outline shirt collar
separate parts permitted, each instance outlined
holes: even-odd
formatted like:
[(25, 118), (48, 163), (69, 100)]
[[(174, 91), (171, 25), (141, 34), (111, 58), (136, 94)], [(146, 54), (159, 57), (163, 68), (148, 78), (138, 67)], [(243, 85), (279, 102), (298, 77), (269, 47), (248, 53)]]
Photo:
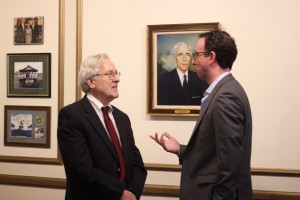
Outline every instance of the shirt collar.
[[(104, 107), (105, 107), (100, 101), (91, 94), (88, 92), (87, 95), (87, 97), (93, 106), (95, 108), (99, 111), (101, 111), (101, 108)], [(111, 104), (106, 105), (109, 107), (109, 111), (111, 111), (112, 113), (113, 109)]]
[(226, 76), (231, 73), (229, 72), (225, 72), (222, 74), (215, 80), (213, 82), (207, 89), (204, 93), (209, 94), (210, 94), (215, 87), (218, 83), (219, 82)]
[(176, 68), (177, 72), (177, 73), (182, 85), (183, 85), (184, 77), (182, 76), (186, 75), (186, 79), (188, 82), (188, 71), (187, 69), (185, 73), (183, 73), (177, 68), (179, 67)]
[(187, 69), (185, 73), (182, 73), (178, 68), (178, 66), (176, 69), (179, 76), (179, 77), (183, 77), (183, 75), (186, 75), (188, 78), (188, 71)]

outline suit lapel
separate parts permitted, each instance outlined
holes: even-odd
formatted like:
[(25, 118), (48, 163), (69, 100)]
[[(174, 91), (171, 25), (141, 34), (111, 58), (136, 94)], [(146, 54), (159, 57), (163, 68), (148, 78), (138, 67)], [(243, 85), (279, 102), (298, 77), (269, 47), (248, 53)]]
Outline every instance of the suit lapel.
[(171, 85), (174, 85), (176, 90), (174, 91), (181, 91), (182, 87), (181, 82), (176, 69), (175, 68), (172, 72), (173, 79), (172, 77), (171, 81), (173, 81), (173, 84)]
[(86, 114), (86, 116), (88, 120), (91, 124), (95, 131), (100, 137), (104, 142), (107, 147), (111, 152), (118, 161), (118, 159), (117, 154), (114, 148), (113, 144), (110, 139), (107, 132), (93, 107), (85, 95), (83, 99), (81, 101), (83, 108)]
[(113, 113), (114, 119), (116, 123), (117, 128), (119, 133), (121, 145), (122, 145), (122, 149), (125, 162), (125, 167), (129, 158), (128, 157), (129, 148), (128, 150), (129, 145), (128, 143), (129, 139), (127, 137), (126, 131), (123, 125), (124, 119), (122, 119), (120, 114), (117, 113), (119, 112), (114, 106), (113, 109)]

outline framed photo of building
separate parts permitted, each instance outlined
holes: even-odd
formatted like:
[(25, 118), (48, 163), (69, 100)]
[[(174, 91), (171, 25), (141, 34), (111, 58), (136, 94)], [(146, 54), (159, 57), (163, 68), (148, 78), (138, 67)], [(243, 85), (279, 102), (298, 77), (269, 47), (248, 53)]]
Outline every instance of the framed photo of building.
[(7, 91), (7, 97), (51, 97), (51, 53), (29, 53), (27, 54), (7, 54), (7, 70), (8, 74)]
[(148, 102), (147, 109), (147, 114), (154, 116), (198, 116), (200, 111), (200, 105), (203, 94), (208, 86), (206, 82), (199, 79), (192, 64), (193, 54), (198, 37), (200, 33), (220, 29), (220, 23), (214, 23), (180, 24), (154, 25), (148, 25), (148, 91), (147, 98)]
[(43, 44), (44, 42), (44, 17), (40, 16), (35, 16), (37, 17), (24, 17), (14, 18), (14, 44), (17, 45), (28, 45)]
[(11, 106), (5, 105), (4, 128), (4, 145), (7, 146), (35, 147), (46, 148), (50, 148), (50, 133), (51, 107), (35, 106)]

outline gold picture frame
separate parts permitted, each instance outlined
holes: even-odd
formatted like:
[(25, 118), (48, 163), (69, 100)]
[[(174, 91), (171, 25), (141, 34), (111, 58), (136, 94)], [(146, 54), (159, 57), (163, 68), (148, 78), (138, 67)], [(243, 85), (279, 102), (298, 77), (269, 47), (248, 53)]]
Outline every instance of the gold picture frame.
[[(203, 81), (199, 79), (194, 71), (192, 63), (192, 53), (197, 40), (200, 33), (203, 32), (220, 29), (220, 23), (216, 22), (211, 23), (178, 24), (152, 25), (148, 25), (148, 91), (147, 98), (148, 102), (147, 109), (147, 114), (154, 116), (199, 116), (201, 99), (203, 94), (207, 87), (207, 84)], [(191, 83), (189, 83), (189, 92), (187, 97), (182, 92), (182, 87), (176, 71), (177, 66), (173, 52), (172, 52), (176, 45), (181, 43), (183, 43), (190, 47), (192, 51), (189, 55), (188, 66), (188, 78)]]

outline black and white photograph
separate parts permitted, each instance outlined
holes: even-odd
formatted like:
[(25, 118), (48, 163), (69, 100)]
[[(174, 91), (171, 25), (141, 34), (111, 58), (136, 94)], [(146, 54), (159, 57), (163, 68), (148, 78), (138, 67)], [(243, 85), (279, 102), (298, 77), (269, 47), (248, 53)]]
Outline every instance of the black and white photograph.
[(36, 54), (32, 53), (30, 54), (7, 54), (8, 62), (8, 90), (7, 97), (51, 97), (51, 84), (50, 86), (51, 80), (51, 53), (38, 53)]

